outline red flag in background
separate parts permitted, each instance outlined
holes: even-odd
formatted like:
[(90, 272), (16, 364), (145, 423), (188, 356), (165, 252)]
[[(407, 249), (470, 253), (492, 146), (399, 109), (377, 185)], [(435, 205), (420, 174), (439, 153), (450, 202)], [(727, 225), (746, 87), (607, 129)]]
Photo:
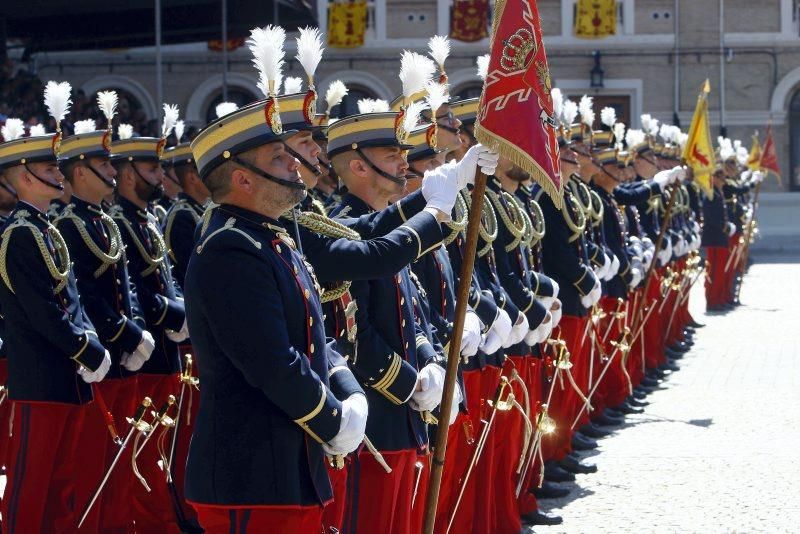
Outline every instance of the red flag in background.
[(475, 131), (477, 139), (525, 170), (550, 195), (557, 207), (561, 205), (563, 191), (551, 92), (551, 79), (542, 38), (541, 23), (535, 0), (496, 0), (491, 51), (487, 77), (483, 88)]
[(781, 172), (778, 162), (775, 144), (771, 124), (767, 128), (766, 140), (762, 152), (760, 164), (761, 168), (775, 173), (780, 184), (781, 178)]
[(456, 0), (452, 7), (451, 25), (450, 38), (466, 42), (473, 42), (478, 41), (487, 37), (488, 33), (489, 0)]

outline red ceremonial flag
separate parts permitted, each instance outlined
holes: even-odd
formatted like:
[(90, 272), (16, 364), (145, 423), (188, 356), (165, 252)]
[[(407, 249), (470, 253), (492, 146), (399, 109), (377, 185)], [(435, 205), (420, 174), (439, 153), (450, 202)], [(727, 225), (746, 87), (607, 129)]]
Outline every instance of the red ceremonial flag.
[(551, 79), (543, 42), (539, 15), (535, 0), (496, 0), (491, 49), (488, 72), (481, 97), (475, 130), (476, 138), (529, 173), (559, 208), (562, 202), (563, 186), (560, 171), (558, 146), (551, 93)]
[(771, 171), (776, 174), (776, 175), (780, 184), (781, 179), (781, 173), (778, 162), (775, 144), (771, 124), (767, 128), (766, 140), (762, 152), (760, 164), (761, 168)]

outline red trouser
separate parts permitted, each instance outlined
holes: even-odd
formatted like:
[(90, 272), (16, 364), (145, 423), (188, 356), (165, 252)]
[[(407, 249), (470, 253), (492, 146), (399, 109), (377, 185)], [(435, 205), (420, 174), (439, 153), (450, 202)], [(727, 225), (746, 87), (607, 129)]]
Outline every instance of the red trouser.
[[(625, 305), (619, 306), (619, 301), (615, 298), (603, 297), (600, 302), (601, 307), (608, 314), (603, 322), (602, 335), (608, 328), (609, 334), (604, 345), (604, 350), (606, 355), (613, 358), (604, 377), (598, 386), (596, 395), (592, 397), (591, 402), (595, 410), (593, 415), (600, 415), (604, 408), (617, 406), (628, 396), (628, 382), (626, 377), (627, 361), (633, 355), (626, 356), (611, 343), (620, 341), (627, 318), (615, 319), (611, 313), (625, 310)], [(632, 308), (628, 306), (629, 315), (634, 313)], [(602, 367), (609, 362), (603, 362)]]
[(87, 458), (81, 448), (81, 429), (85, 413), (94, 407), (52, 403), (33, 403), (16, 401), (14, 405), (14, 428), (8, 451), (7, 480), (2, 507), (2, 512), (4, 532), (8, 534), (51, 532), (75, 532), (84, 504), (76, 502), (76, 482), (82, 475), (83, 469), (89, 462), (101, 462), (102, 458)]
[[(443, 534), (446, 530), (464, 480), (469, 463), (472, 458), (481, 427), (481, 415), (485, 400), (482, 396), (481, 382), (482, 378), (482, 371), (478, 370), (463, 371), (463, 380), (467, 402), (468, 414), (460, 413), (454, 424), (450, 426), (445, 464), (444, 464), (435, 524), (435, 532)], [(468, 481), (451, 530), (455, 532), (467, 532), (472, 530), (473, 516), (473, 506), (476, 496), (476, 487), (477, 475), (473, 470)]]
[(333, 501), (327, 504), (323, 510), (322, 519), (322, 524), (325, 532), (342, 532), (347, 501), (348, 473), (352, 462), (349, 454), (345, 459), (345, 466), (341, 469), (336, 469), (327, 464), (326, 466), (333, 493)]
[[(106, 420), (106, 410), (113, 415), (117, 433), (123, 440), (130, 427), (125, 418), (133, 415), (136, 405), (135, 393), (136, 383), (135, 377), (123, 379), (107, 379), (92, 385), (95, 400), (85, 407), (85, 416), (81, 431), (81, 453), (86, 460), (81, 464), (81, 475), (76, 481), (77, 508), (82, 509), (91, 499), (115, 456), (120, 449), (113, 441)], [(130, 468), (130, 456), (131, 442), (113, 471), (83, 524), (80, 532), (92, 533), (101, 531), (106, 532), (125, 532), (132, 524), (132, 517), (130, 513), (130, 485), (133, 477)]]
[(644, 312), (642, 319), (647, 318), (641, 335), (644, 346), (646, 369), (654, 368), (661, 364), (665, 359), (663, 341), (663, 329), (667, 327), (663, 323), (662, 314), (658, 312), (661, 302), (661, 291), (662, 269), (657, 269), (654, 273), (648, 289), (648, 299), (645, 304), (647, 309), (654, 308), (648, 315), (648, 311)]
[[(544, 397), (549, 390), (544, 387), (546, 383), (544, 361), (538, 357), (528, 358), (528, 390), (530, 398), (530, 414), (533, 433), (536, 434), (536, 423), (539, 405), (547, 401)], [(525, 473), (525, 481), (522, 486), (522, 491), (518, 499), (519, 512), (523, 515), (538, 509), (538, 503), (534, 495), (527, 491), (538, 488), (539, 476), (542, 467), (538, 461), (538, 454), (532, 457)], [(532, 434), (528, 449), (527, 456), (531, 456), (534, 445)]]
[[(480, 457), (473, 469), (472, 477), (476, 482), (473, 502), (462, 502), (459, 508), (459, 516), (465, 506), (473, 505), (473, 523), (471, 529), (466, 531), (476, 534), (485, 534), (493, 532), (495, 505), (493, 493), (489, 488), (494, 488), (497, 483), (495, 474), (496, 462), (494, 455), (495, 448), (494, 444), (497, 438), (498, 417), (496, 416), (491, 428), (488, 432), (484, 447)], [(501, 369), (497, 367), (487, 367), (482, 370), (481, 391), (481, 398), (485, 401), (494, 399), (500, 381)], [(493, 412), (488, 402), (484, 402), (481, 412), (481, 418), (488, 422)], [(476, 442), (484, 429), (482, 423), (476, 430)]]
[[(179, 533), (178, 518), (178, 510), (182, 511), (187, 506), (167, 484), (165, 473), (159, 466), (160, 458), (156, 444), (157, 436), (149, 441), (138, 457), (137, 462), (140, 472), (150, 486), (151, 492), (147, 491), (138, 479), (133, 480), (132, 501), (137, 531), (142, 532)], [(157, 409), (166, 401), (169, 395), (179, 396), (179, 382), (178, 375), (159, 375), (141, 374), (137, 376), (138, 384), (138, 392), (136, 397), (139, 401), (146, 396), (151, 398), (153, 405)], [(185, 462), (187, 458), (175, 455), (172, 462)], [(166, 439), (171, 442), (172, 432)], [(160, 434), (160, 429), (156, 431)]]
[(705, 286), (706, 299), (708, 307), (715, 307), (723, 305), (728, 301), (729, 293), (727, 293), (727, 275), (725, 271), (725, 267), (729, 256), (729, 250), (725, 247), (706, 247), (706, 255), (708, 263), (708, 268), (709, 278), (706, 279)]
[[(418, 456), (415, 449), (397, 451), (381, 451), (386, 462), (392, 469), (392, 473), (387, 473), (374, 458), (370, 452), (362, 450), (353, 462), (350, 474), (353, 478), (352, 498), (348, 503), (348, 518), (351, 522), (345, 530), (354, 534), (370, 534), (379, 532), (389, 534), (415, 534), (412, 513), (412, 499), (418, 476), (422, 478), (423, 470), (416, 467)], [(417, 506), (424, 506), (424, 498), (422, 503), (416, 503)]]
[[(196, 510), (199, 522), (207, 534), (227, 534), (231, 533), (242, 534), (248, 533), (257, 534), (267, 533), (294, 534), (320, 534), (322, 530), (321, 520), (322, 512), (322, 506), (287, 506), (237, 507), (209, 506), (192, 503), (192, 507)], [(162, 532), (162, 530), (155, 530), (149, 532)]]
[[(491, 487), (495, 510), (494, 532), (499, 534), (519, 532), (522, 528), (516, 494), (517, 478), (516, 471), (521, 454), (525, 429), (523, 417), (516, 409), (498, 412), (494, 430), (495, 434), (494, 470), (495, 480)], [(528, 380), (527, 360), (532, 356), (512, 356), (507, 359), (503, 375), (510, 378), (515, 369), (524, 383)], [(524, 407), (525, 392), (528, 386), (523, 387), (517, 380), (511, 380), (511, 386), (516, 400)]]
[[(551, 383), (553, 394), (548, 409), (549, 415), (555, 420), (556, 428), (555, 432), (543, 438), (542, 443), (544, 459), (562, 460), (570, 451), (573, 432), (571, 425), (579, 410), (582, 402), (570, 384), (568, 378), (563, 376), (563, 389), (561, 377)], [(564, 316), (559, 323), (557, 334), (550, 337), (559, 337), (564, 340), (571, 355), (572, 369), (570, 370), (579, 386), (584, 389), (588, 381), (588, 342), (590, 336), (582, 337), (589, 317)], [(566, 373), (562, 369), (559, 374)], [(547, 400), (546, 392), (543, 397)], [(580, 421), (576, 428), (580, 426)]]

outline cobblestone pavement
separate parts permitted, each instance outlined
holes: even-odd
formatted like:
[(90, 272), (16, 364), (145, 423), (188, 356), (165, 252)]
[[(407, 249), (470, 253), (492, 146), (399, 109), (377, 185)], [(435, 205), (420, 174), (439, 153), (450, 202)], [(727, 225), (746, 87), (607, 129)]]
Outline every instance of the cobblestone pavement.
[(695, 347), (684, 357), (681, 370), (667, 380), (666, 387), (650, 395), (645, 414), (629, 416), (620, 431), (600, 441), (599, 451), (591, 451), (587, 460), (598, 465), (598, 473), (578, 476), (567, 499), (541, 501), (542, 509), (562, 515), (565, 523), (556, 527), (536, 527), (535, 532), (637, 532), (800, 532), (800, 462), (797, 457), (800, 440), (800, 301), (800, 258), (761, 259), (751, 269), (740, 296), (744, 305), (725, 315), (705, 315), (702, 288), (697, 286), (691, 300), (695, 318), (708, 326), (697, 331)]

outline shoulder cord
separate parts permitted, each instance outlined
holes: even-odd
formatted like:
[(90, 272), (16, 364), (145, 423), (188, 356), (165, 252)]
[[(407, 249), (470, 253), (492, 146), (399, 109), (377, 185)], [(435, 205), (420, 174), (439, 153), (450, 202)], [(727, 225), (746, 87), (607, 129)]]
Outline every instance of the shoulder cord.
[(45, 242), (43, 233), (34, 224), (27, 220), (28, 213), (23, 210), (17, 213), (15, 221), (6, 228), (2, 235), (2, 245), (0, 245), (0, 275), (10, 291), (14, 292), (6, 266), (6, 261), (9, 243), (9, 238), (14, 229), (22, 227), (29, 228), (34, 238), (50, 274), (57, 283), (52, 293), (57, 294), (67, 285), (71, 262), (67, 246), (63, 238), (56, 228), (48, 222), (47, 230), (52, 240), (59, 262), (63, 267), (63, 271), (59, 269), (49, 251)]
[(99, 278), (110, 266), (116, 263), (121, 259), (123, 249), (122, 238), (117, 224), (105, 213), (101, 211), (97, 212), (102, 223), (105, 227), (110, 237), (109, 249), (107, 253), (101, 249), (89, 234), (86, 228), (86, 223), (78, 216), (74, 213), (72, 204), (69, 204), (53, 222), (54, 226), (58, 227), (59, 223), (65, 220), (71, 220), (75, 226), (84, 243), (93, 255), (100, 260), (101, 264), (93, 273), (95, 279)]
[(141, 273), (142, 276), (148, 276), (159, 268), (163, 264), (167, 249), (162, 236), (152, 219), (148, 217), (146, 227), (155, 248), (154, 254), (150, 255), (146, 248), (135, 233), (130, 223), (124, 215), (120, 206), (113, 206), (109, 212), (110, 217), (121, 222), (126, 229), (139, 253), (142, 258), (148, 266)]
[(182, 211), (189, 211), (196, 226), (200, 222), (201, 218), (187, 200), (182, 198), (178, 200), (171, 210), (167, 212), (165, 229), (164, 234), (165, 245), (170, 258), (174, 261), (176, 261), (172, 248), (171, 239), (171, 234), (177, 212)]
[[(490, 202), (483, 202), (483, 207), (481, 220), (481, 224), (479, 228), (479, 236), (485, 243), (484, 247), (477, 251), (477, 257), (484, 257), (492, 248), (492, 244), (497, 237), (498, 233), (498, 226), (496, 213)], [(468, 193), (463, 196), (468, 209), (471, 207), (471, 197)]]
[(601, 199), (599, 195), (596, 191), (591, 190), (590, 192), (592, 204), (591, 215), (593, 221), (592, 223), (592, 227), (598, 227), (602, 222), (604, 214), (604, 206)]
[(576, 237), (583, 233), (586, 225), (586, 216), (581, 208), (579, 203), (571, 193), (569, 196), (565, 195), (564, 199), (568, 201), (575, 213), (577, 221), (575, 221), (567, 206), (567, 202), (562, 202), (561, 210), (564, 218), (569, 228), (574, 233), (570, 241), (574, 241)]
[(444, 223), (451, 231), (443, 240), (443, 244), (446, 246), (450, 244), (466, 227), (468, 222), (468, 213), (467, 204), (460, 190), (456, 196), (455, 208), (454, 206), (456, 218), (448, 222)]

